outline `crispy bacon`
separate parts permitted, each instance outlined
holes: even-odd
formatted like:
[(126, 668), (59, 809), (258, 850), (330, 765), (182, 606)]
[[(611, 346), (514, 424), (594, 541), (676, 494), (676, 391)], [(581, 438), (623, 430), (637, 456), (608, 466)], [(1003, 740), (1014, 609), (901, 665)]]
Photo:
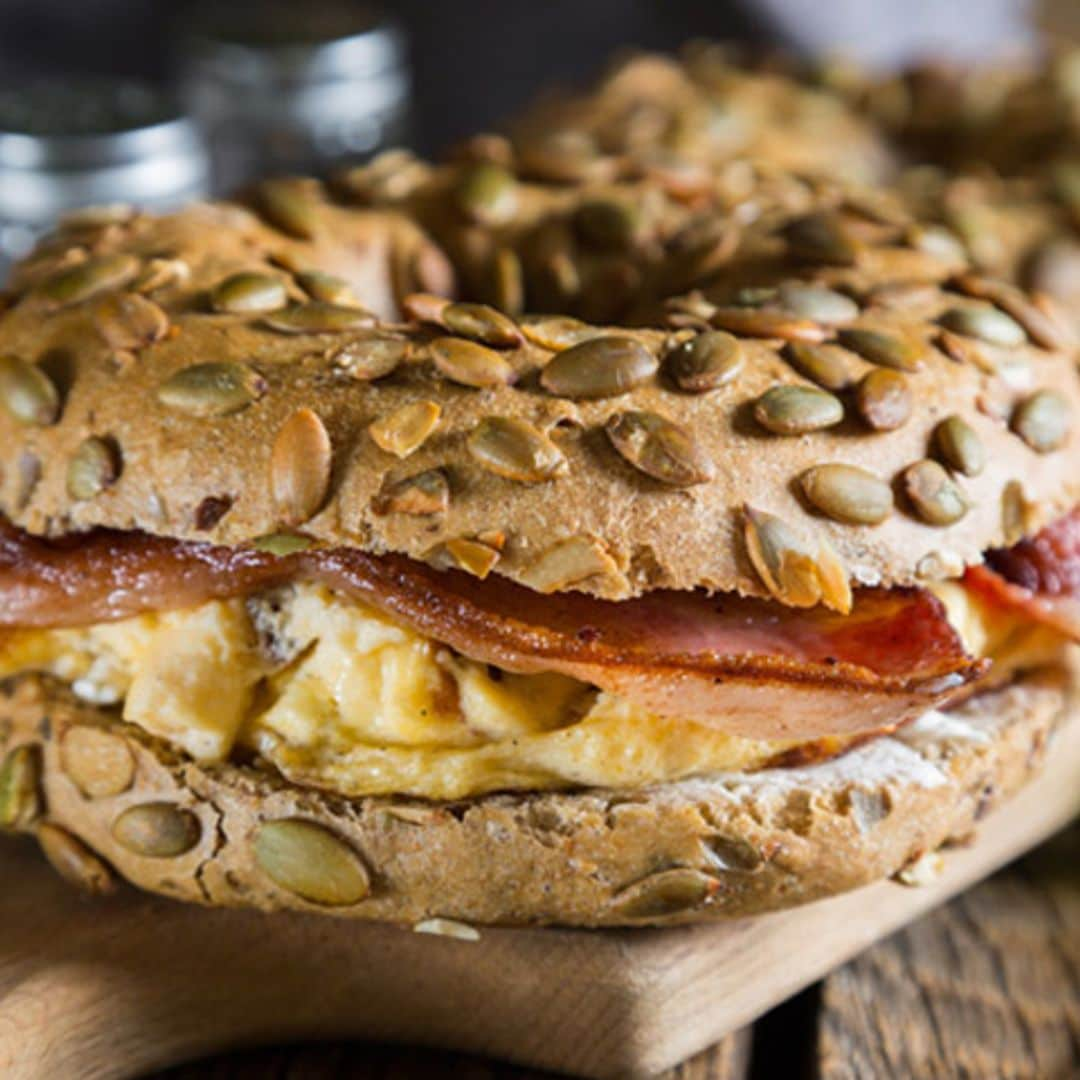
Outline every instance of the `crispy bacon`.
[(1080, 642), (1080, 507), (1071, 513), (1048, 526), (1035, 536), (1021, 541), (1013, 547), (988, 553), (985, 564), (968, 570), (965, 583), (989, 602), (1005, 607), (1022, 610), (1033, 619), (1050, 625)]
[(793, 609), (766, 601), (697, 592), (655, 592), (631, 601), (609, 602), (574, 593), (542, 595), (504, 580), (475, 578), (394, 555), (377, 556), (350, 549), (322, 549), (285, 557), (105, 529), (53, 543), (4, 527), (0, 535), (0, 626), (83, 625), (245, 593), (289, 581), (318, 581), (370, 605), (471, 658), (521, 672), (560, 671), (624, 696), (662, 714), (688, 717), (754, 738), (806, 738), (881, 729), (947, 700), (986, 668), (967, 655), (937, 600), (924, 590), (860, 589), (850, 615)]

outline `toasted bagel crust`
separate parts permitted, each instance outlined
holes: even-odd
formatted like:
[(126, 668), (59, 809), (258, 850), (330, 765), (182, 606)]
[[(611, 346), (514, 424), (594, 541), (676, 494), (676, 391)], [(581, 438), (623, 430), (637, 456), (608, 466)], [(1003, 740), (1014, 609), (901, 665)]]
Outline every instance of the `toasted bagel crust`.
[[(495, 556), (493, 572), (537, 588), (574, 588), (619, 600), (660, 586), (769, 594), (745, 551), (745, 506), (776, 515), (814, 551), (827, 541), (854, 583), (905, 584), (958, 574), (987, 550), (1033, 532), (1080, 501), (1080, 378), (1071, 357), (1030, 344), (980, 345), (998, 371), (947, 356), (937, 345), (947, 309), (989, 306), (986, 302), (926, 283), (900, 307), (875, 301), (874, 284), (892, 280), (888, 252), (916, 254), (893, 241), (872, 244), (841, 286), (860, 303), (851, 326), (898, 332), (926, 345), (920, 370), (907, 374), (913, 405), (911, 418), (895, 431), (872, 432), (859, 417), (852, 397), (840, 426), (799, 436), (771, 435), (752, 418), (755, 399), (776, 384), (810, 384), (787, 362), (783, 341), (742, 337), (743, 365), (736, 377), (707, 394), (676, 390), (664, 367), (626, 394), (588, 401), (559, 396), (542, 386), (538, 374), (554, 353), (531, 343), (499, 351), (515, 385), (463, 386), (433, 363), (432, 340), (447, 328), (409, 324), (324, 333), (285, 333), (268, 325), (266, 315), (214, 313), (207, 295), (230, 274), (250, 270), (278, 277), (297, 302), (305, 294), (285, 263), (300, 273), (314, 264), (344, 272), (351, 238), (364, 237), (363, 274), (389, 288), (385, 254), (401, 242), (439, 252), (406, 217), (315, 202), (328, 239), (315, 243), (290, 239), (237, 208), (198, 206), (166, 218), (140, 218), (95, 232), (92, 243), (74, 233), (48, 251), (16, 273), (14, 301), (0, 319), (4, 355), (47, 373), (57, 393), (55, 423), (29, 423), (0, 406), (0, 513), (33, 533), (57, 535), (101, 525), (234, 545), (295, 525), (320, 542), (454, 561), (470, 570), (476, 561), (446, 555), (448, 541), (479, 539)], [(89, 246), (94, 257), (132, 252), (143, 271), (162, 253), (183, 263), (184, 275), (148, 293), (168, 321), (167, 333), (141, 349), (118, 349), (99, 295), (64, 307), (42, 293), (68, 258), (81, 259)], [(987, 466), (976, 476), (956, 478), (970, 509), (950, 525), (925, 525), (903, 494), (902, 472), (935, 452), (934, 428), (951, 413), (965, 419), (985, 447)], [(688, 486), (674, 488), (623, 460), (603, 431), (609, 419), (629, 409), (654, 412), (684, 427), (700, 457), (712, 464)], [(809, 467), (826, 463), (860, 464), (894, 486), (898, 505), (881, 525), (851, 525), (825, 519), (804, 503), (798, 479)], [(495, 474), (469, 450), (469, 435), (489, 417), (523, 419), (548, 434), (564, 458), (532, 482)], [(245, 364), (254, 385), (250, 403), (227, 415), (199, 416), (158, 399), (161, 383), (182, 369), (211, 362)], [(1070, 430), (1056, 448), (1037, 453), (1010, 428), (1018, 403), (1040, 389), (1059, 393)], [(433, 434), (402, 458), (376, 444), (368, 426), (422, 400), (441, 409)], [(422, 514), (403, 512), (387, 496), (401, 480), (439, 468), (447, 484), (446, 505)], [(403, 342), (409, 358), (389, 377), (364, 382), (343, 370), (342, 355), (363, 356), (389, 339)], [(89, 437), (106, 442), (111, 463), (99, 484), (72, 484), (72, 463)], [(291, 417), (311, 411), (291, 440), (321, 423), (329, 439), (329, 472), (317, 453), (276, 442)], [(694, 330), (612, 330), (635, 338), (658, 358)], [(542, 561), (552, 546), (575, 541), (566, 565)], [(873, 365), (851, 356), (857, 375)], [(303, 486), (299, 518), (295, 483)]]
[[(348, 800), (288, 784), (275, 775), (242, 766), (199, 767), (105, 711), (81, 703), (59, 684), (27, 676), (11, 682), (0, 699), (0, 750), (38, 745), (42, 764), (40, 792), (45, 820), (71, 833), (139, 888), (203, 904), (328, 912), (340, 916), (413, 923), (436, 915), (480, 924), (601, 926), (679, 923), (779, 909), (845, 891), (895, 873), (920, 855), (969, 832), (993, 803), (1014, 791), (1037, 769), (1067, 705), (1066, 679), (1048, 671), (972, 700), (948, 715), (928, 718), (892, 737), (882, 736), (830, 762), (797, 768), (728, 774), (637, 790), (494, 795), (451, 805), (382, 797)], [(354, 887), (353, 901), (333, 906), (309, 901), (270, 877), (255, 850), (264, 823), (296, 819), (328, 830), (332, 846), (352, 867), (346, 874), (321, 846), (310, 853), (327, 874)], [(194, 814), (185, 830), (135, 832), (117, 824), (126, 811), (147, 805)], [(327, 887), (313, 864), (298, 879), (309, 894)], [(73, 764), (91, 729), (93, 764)], [(355, 900), (357, 859), (367, 883), (364, 898)]]

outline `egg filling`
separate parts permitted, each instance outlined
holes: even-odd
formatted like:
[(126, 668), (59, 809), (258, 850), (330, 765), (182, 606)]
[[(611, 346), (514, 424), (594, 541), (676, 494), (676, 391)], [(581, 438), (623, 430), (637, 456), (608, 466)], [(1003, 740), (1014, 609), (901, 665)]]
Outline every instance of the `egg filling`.
[[(845, 747), (845, 738), (819, 739), (812, 744), (740, 738), (689, 717), (658, 717), (628, 701), (558, 673), (513, 674), (471, 660), (317, 584), (298, 584), (246, 598), (210, 601), (192, 609), (149, 614), (77, 629), (7, 631), (0, 635), (0, 677), (30, 670), (49, 673), (71, 684), (79, 696), (98, 705), (122, 708), (123, 719), (173, 744), (200, 762), (255, 759), (270, 763), (291, 780), (349, 796), (397, 793), (437, 799), (458, 799), (496, 790), (635, 786), (713, 772), (759, 768), (797, 746), (819, 758)], [(993, 618), (961, 586), (944, 586), (938, 591), (970, 651), (1015, 668), (1047, 662), (1060, 653), (1063, 641), (1053, 632), (1020, 620)]]

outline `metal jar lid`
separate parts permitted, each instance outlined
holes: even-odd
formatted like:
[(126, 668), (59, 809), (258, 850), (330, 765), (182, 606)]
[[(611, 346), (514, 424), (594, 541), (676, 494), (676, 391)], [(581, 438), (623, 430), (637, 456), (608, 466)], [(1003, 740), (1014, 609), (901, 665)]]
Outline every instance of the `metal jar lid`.
[(404, 37), (396, 23), (372, 9), (332, 0), (309, 0), (305, 2), (219, 3), (200, 5), (185, 22), (181, 48), (181, 80), (187, 105), (203, 124), (213, 145), (221, 189), (263, 173), (320, 170), (350, 158), (361, 157), (404, 137), (410, 87)]
[(122, 202), (159, 210), (176, 205), (207, 193), (208, 158), (199, 130), (167, 95), (138, 83), (93, 79), (38, 84), (0, 92), (0, 254), (18, 255), (61, 213), (81, 206)]

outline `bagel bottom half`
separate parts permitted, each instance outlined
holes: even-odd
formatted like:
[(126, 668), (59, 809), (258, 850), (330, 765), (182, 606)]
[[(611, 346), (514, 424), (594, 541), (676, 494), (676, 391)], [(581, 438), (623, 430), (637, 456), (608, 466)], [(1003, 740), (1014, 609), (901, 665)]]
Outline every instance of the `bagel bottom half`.
[(209, 905), (305, 910), (408, 924), (439, 917), (479, 924), (604, 926), (677, 923), (775, 910), (830, 895), (888, 876), (947, 841), (965, 836), (992, 805), (1028, 780), (1052, 748), (1055, 729), (1064, 722), (1077, 723), (1072, 672), (1059, 668), (1032, 672), (1006, 687), (979, 695), (948, 713), (930, 713), (891, 736), (879, 736), (828, 762), (749, 773), (729, 773), (636, 789), (495, 794), (448, 804), (379, 796), (351, 800), (294, 785), (255, 765), (200, 766), (104, 709), (82, 703), (61, 683), (35, 675), (9, 679), (0, 689), (0, 750), (6, 760), (6, 817), (37, 833), (55, 866), (99, 885), (114, 873), (142, 889)]

